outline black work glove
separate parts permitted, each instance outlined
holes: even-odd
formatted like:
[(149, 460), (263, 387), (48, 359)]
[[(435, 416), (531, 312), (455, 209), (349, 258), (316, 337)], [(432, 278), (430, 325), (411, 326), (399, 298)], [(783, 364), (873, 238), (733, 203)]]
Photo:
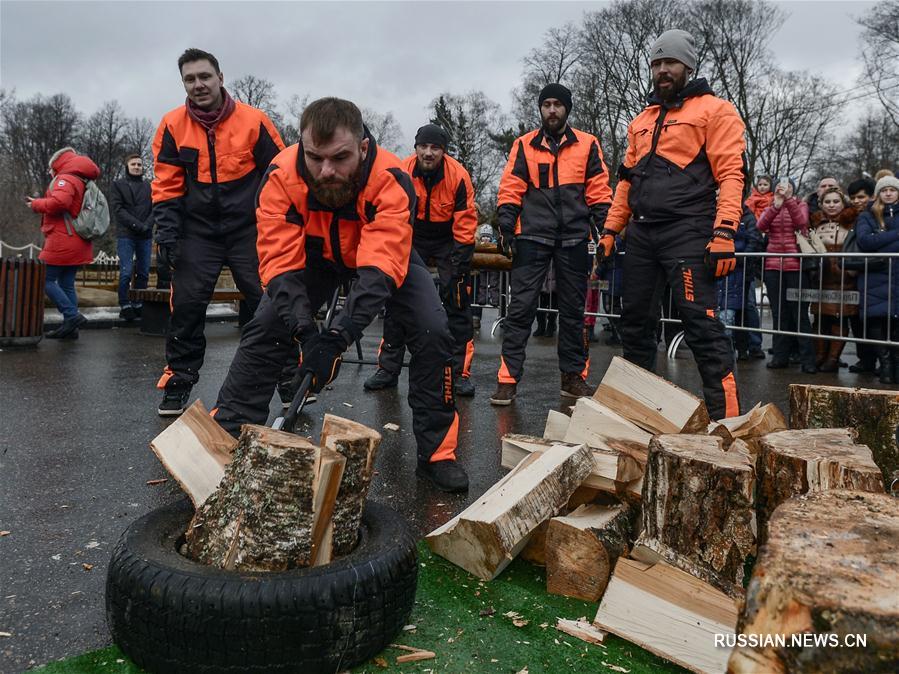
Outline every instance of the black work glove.
[(157, 256), (157, 262), (158, 266), (162, 266), (174, 270), (176, 266), (179, 256), (177, 246), (177, 244), (160, 244), (158, 245)]
[(312, 374), (311, 390), (316, 393), (320, 392), (324, 387), (335, 379), (339, 371), (343, 353), (347, 347), (346, 340), (338, 333), (331, 330), (322, 334), (313, 336), (302, 345), (302, 360), (294, 381), (296, 391), (307, 374)]
[(515, 255), (516, 251), (516, 244), (514, 230), (508, 231), (501, 228), (499, 230), (499, 239), (498, 243), (500, 252), (508, 258), (512, 259)]
[(453, 276), (449, 283), (444, 289), (442, 299), (444, 303), (457, 309), (462, 309), (464, 306), (464, 302), (467, 295), (467, 279), (465, 274), (458, 274)]

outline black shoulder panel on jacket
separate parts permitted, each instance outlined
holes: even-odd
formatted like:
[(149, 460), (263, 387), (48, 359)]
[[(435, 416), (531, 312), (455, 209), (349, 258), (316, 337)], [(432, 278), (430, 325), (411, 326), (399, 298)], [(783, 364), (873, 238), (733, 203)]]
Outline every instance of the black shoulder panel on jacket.
[(462, 211), (466, 209), (468, 199), (467, 188), (464, 180), (460, 180), (455, 195), (454, 212)]
[(529, 181), (529, 175), (524, 146), (522, 141), (519, 141), (517, 151), (515, 163), (513, 167), (512, 174), (525, 182)]
[(417, 203), (417, 197), (412, 180), (408, 173), (401, 169), (396, 167), (392, 167), (387, 169), (405, 191), (408, 198), (409, 210), (409, 224), (413, 226), (416, 213)]
[(270, 135), (264, 124), (260, 121), (258, 138), (253, 150), (254, 159), (257, 169), (264, 172), (268, 166), (280, 150), (274, 140)]
[(156, 158), (157, 162), (178, 166), (182, 165), (179, 156), (179, 151), (174, 138), (167, 127), (166, 127), (163, 133), (163, 137), (159, 152)]
[(598, 145), (596, 141), (591, 141), (588, 157), (585, 177), (588, 179), (595, 177), (603, 172), (603, 165), (600, 158)]

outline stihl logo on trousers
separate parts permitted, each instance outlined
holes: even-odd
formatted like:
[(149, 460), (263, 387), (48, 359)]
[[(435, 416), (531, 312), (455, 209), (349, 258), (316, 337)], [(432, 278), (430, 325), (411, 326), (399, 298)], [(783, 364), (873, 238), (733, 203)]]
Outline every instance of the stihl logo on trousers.
[(695, 301), (694, 292), (694, 286), (692, 270), (686, 267), (683, 271), (684, 293), (685, 299), (691, 302)]

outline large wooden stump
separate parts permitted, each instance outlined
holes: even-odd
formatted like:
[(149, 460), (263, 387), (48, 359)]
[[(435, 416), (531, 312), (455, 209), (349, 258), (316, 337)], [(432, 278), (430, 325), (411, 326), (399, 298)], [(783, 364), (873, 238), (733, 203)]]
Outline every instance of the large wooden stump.
[(656, 435), (651, 443), (643, 490), (642, 533), (636, 545), (644, 550), (639, 558), (646, 560), (648, 551), (733, 597), (741, 597), (745, 560), (754, 551), (756, 539), (755, 514), (753, 505), (755, 476), (749, 457), (741, 452), (724, 452), (719, 436), (685, 435)]
[(381, 440), (380, 434), (362, 424), (326, 413), (324, 417), (320, 440), (322, 446), (335, 450), (346, 458), (346, 462), (333, 513), (331, 531), (326, 532), (326, 537), (332, 540), (332, 556), (340, 556), (349, 553), (355, 547), (364, 506), (373, 473), (375, 457)]
[(668, 381), (620, 357), (614, 356), (593, 398), (610, 409), (653, 434), (668, 433), (704, 433), (711, 421), (703, 401)]
[(575, 490), (592, 470), (591, 452), (585, 445), (575, 446), (556, 445), (532, 453), (467, 509), (428, 535), (425, 539), (432, 551), (482, 579), (490, 580), (496, 577), (521, 550), (540, 523), (559, 513)]
[(280, 571), (311, 564), (314, 518), (313, 498), (316, 462), (319, 448), (302, 437), (261, 426), (245, 425), (232, 460), (227, 466), (220, 487), (207, 497), (195, 514), (186, 535), (189, 556), (198, 562), (226, 569), (254, 571)]
[(854, 442), (854, 432), (848, 429), (807, 429), (775, 432), (764, 436), (760, 442), (761, 452), (757, 461), (758, 479), (757, 507), (760, 531), (760, 542), (765, 542), (767, 522), (776, 508), (791, 497), (809, 492), (843, 489), (874, 492), (884, 492), (882, 476), (867, 447)]
[(896, 440), (896, 430), (899, 425), (899, 392), (871, 389), (792, 384), (790, 388), (790, 426), (796, 429), (850, 427), (856, 430), (858, 441), (870, 448), (875, 462), (880, 469), (887, 484), (899, 475), (899, 447)]
[(545, 556), (548, 592), (594, 602), (600, 599), (607, 585), (616, 560), (630, 549), (633, 510), (627, 505), (614, 506), (584, 505), (566, 516), (556, 517), (550, 520), (545, 539)]
[[(899, 671), (899, 500), (886, 495), (847, 491), (829, 491), (790, 499), (776, 510), (770, 522), (768, 541), (762, 548), (747, 590), (745, 605), (738, 624), (738, 632), (749, 635), (785, 635), (787, 643), (735, 648), (727, 670), (732, 674), (775, 674), (787, 672), (813, 672), (825, 674)], [(791, 636), (805, 633), (825, 642), (810, 640), (801, 647), (791, 644)], [(867, 642), (849, 648), (845, 639), (860, 634)]]

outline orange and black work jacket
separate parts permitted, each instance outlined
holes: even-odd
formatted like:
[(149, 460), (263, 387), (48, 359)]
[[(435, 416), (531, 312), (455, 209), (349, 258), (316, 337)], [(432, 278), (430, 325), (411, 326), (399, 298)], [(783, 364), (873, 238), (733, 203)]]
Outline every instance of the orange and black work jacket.
[(166, 113), (159, 125), (153, 143), (155, 177), (152, 184), (153, 214), (157, 229), (156, 241), (161, 244), (172, 244), (185, 235), (212, 237), (255, 227), (255, 196), (262, 178), (270, 162), (285, 145), (271, 121), (262, 111), (237, 101), (234, 111), (214, 127), (214, 139), (209, 137), (205, 128), (189, 116), (186, 105)]
[(330, 209), (319, 202), (309, 190), (309, 173), (305, 164), (302, 143), (290, 146), (275, 157), (260, 187), (257, 211), (257, 246), (261, 280), (280, 317), (295, 337), (301, 340), (315, 328), (307, 287), (328, 274), (346, 280), (357, 274), (342, 312), (331, 325), (340, 331), (348, 345), (360, 337), (364, 328), (372, 321), (394, 291), (403, 284), (407, 273), (412, 247), (412, 220), (415, 209), (415, 195), (411, 180), (397, 156), (377, 146), (366, 129), (370, 147), (362, 168), (360, 192), (355, 202), (336, 210)]
[(447, 246), (452, 245), (451, 262), (453, 276), (459, 276), (468, 272), (474, 250), (477, 225), (477, 215), (474, 203), (474, 191), (469, 173), (458, 161), (446, 155), (438, 168), (429, 173), (422, 172), (418, 165), (417, 156), (413, 154), (404, 160), (404, 168), (412, 177), (418, 204), (414, 222), (413, 245), (417, 242), (446, 242)]
[(732, 103), (715, 97), (705, 79), (697, 79), (688, 84), (675, 100), (666, 103), (652, 95), (647, 108), (631, 122), (628, 128), (628, 147), (621, 167), (613, 205), (606, 222), (606, 228), (620, 232), (632, 216), (637, 223), (662, 224), (686, 220), (706, 220), (710, 223), (709, 236), (716, 227), (737, 228), (742, 214), (744, 132), (745, 127)]
[(499, 185), (498, 202), (498, 225), (501, 230), (516, 233), (522, 238), (549, 244), (573, 245), (594, 237), (602, 228), (612, 197), (602, 151), (596, 137), (568, 126), (558, 143), (540, 128), (518, 138), (513, 145)]

